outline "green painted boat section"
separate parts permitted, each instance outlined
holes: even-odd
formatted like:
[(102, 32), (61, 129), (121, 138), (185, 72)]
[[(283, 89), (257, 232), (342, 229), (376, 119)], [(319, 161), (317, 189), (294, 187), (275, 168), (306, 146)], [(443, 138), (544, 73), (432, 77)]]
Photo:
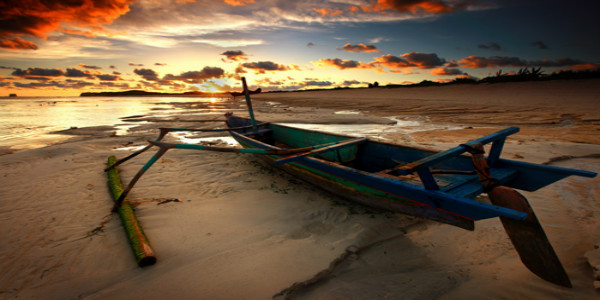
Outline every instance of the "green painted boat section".
[[(337, 185), (341, 188), (370, 197), (379, 199), (386, 202), (389, 202), (405, 204), (414, 204), (414, 201), (393, 195), (371, 187), (357, 183), (317, 169), (295, 162), (291, 162), (286, 165), (300, 172), (309, 173), (313, 177), (321, 177), (318, 179)], [(322, 143), (341, 141), (349, 139), (348, 137), (344, 137), (332, 135), (329, 136), (321, 134), (319, 138), (319, 132), (306, 132), (311, 134), (313, 144), (297, 144), (293, 146), (299, 148)], [(286, 129), (294, 129), (281, 126), (271, 125), (271, 128), (276, 126), (278, 129), (285, 129), (280, 131), (279, 134), (283, 134), (287, 132), (292, 133), (298, 133), (298, 130), (293, 130), (287, 131)], [(238, 140), (244, 148), (253, 148), (253, 146)], [(273, 155), (267, 155), (274, 160), (281, 158), (281, 156)], [(356, 155), (356, 146), (349, 147), (354, 149), (354, 151), (349, 151), (353, 156)], [(298, 141), (298, 137), (293, 140)], [(274, 129), (274, 133), (278, 131)], [(331, 139), (327, 139), (327, 137), (331, 137)], [(298, 136), (303, 136), (299, 133)], [(334, 155), (337, 159), (337, 154)]]
[(404, 198), (396, 196), (368, 186), (356, 183), (356, 182), (348, 180), (342, 178), (322, 171), (317, 169), (311, 168), (307, 166), (296, 163), (291, 163), (294, 167), (299, 168), (305, 171), (317, 176), (321, 177), (322, 180), (325, 180), (331, 183), (336, 184), (345, 189), (349, 189), (357, 193), (374, 198), (376, 198), (388, 202), (400, 203), (405, 204), (414, 204), (414, 201), (408, 200)]
[[(275, 124), (271, 124), (270, 127), (273, 131), (273, 138), (277, 141), (281, 142), (295, 148), (299, 148), (316, 145), (320, 145), (328, 143), (344, 141), (352, 138), (349, 137), (332, 135), (330, 134), (325, 134), (313, 131), (308, 131)], [(320, 155), (314, 155), (331, 161), (345, 162), (353, 160), (356, 156), (357, 146), (350, 146), (329, 152), (318, 154)]]

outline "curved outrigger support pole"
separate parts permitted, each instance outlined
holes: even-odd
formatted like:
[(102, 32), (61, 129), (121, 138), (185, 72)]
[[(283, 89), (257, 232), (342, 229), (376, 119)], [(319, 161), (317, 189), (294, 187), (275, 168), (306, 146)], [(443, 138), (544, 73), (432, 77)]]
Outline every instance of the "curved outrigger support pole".
[[(158, 137), (154, 142), (160, 142), (168, 133), (173, 132), (183, 131), (200, 132), (221, 132), (234, 130), (238, 130), (251, 128), (254, 126), (250, 125), (248, 126), (236, 127), (220, 129), (200, 129), (178, 128), (162, 128), (164, 127), (159, 128), (160, 132)], [(106, 172), (115, 167), (116, 167), (130, 159), (135, 157), (140, 154), (150, 149), (153, 145), (151, 143), (146, 146), (127, 156), (118, 160), (114, 163), (105, 168), (104, 171)], [(259, 125), (265, 125), (270, 123), (266, 122)]]
[(271, 149), (241, 148), (227, 147), (220, 147), (191, 144), (176, 144), (153, 141), (149, 141), (149, 145), (143, 149), (155, 146), (160, 148), (136, 174), (115, 202), (112, 211), (116, 212), (129, 192), (145, 172), (161, 157), (169, 150), (175, 148), (179, 149), (202, 150), (221, 152), (227, 152), (251, 154), (278, 155), (282, 155), (305, 154), (303, 153), (311, 154), (311, 151), (317, 149), (325, 149), (322, 151), (327, 151), (337, 144), (341, 145), (344, 143), (334, 142), (301, 148), (285, 149), (275, 148)]
[[(146, 150), (155, 145), (160, 146), (159, 150), (153, 156), (136, 174), (123, 191), (119, 197), (116, 201), (112, 209), (112, 212), (117, 212), (119, 208), (123, 202), (129, 192), (145, 172), (162, 156), (171, 148), (165, 145), (169, 145), (168, 144), (152, 142), (143, 149), (147, 149)], [(115, 163), (113, 166), (117, 164)]]

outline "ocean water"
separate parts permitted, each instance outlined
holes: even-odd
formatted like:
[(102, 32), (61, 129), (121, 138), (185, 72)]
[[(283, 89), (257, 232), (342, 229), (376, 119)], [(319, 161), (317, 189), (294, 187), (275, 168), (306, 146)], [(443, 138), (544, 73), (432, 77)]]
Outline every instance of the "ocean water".
[(70, 138), (69, 136), (54, 134), (52, 132), (68, 129), (72, 127), (109, 126), (117, 125), (117, 134), (124, 134), (128, 127), (120, 118), (137, 115), (149, 115), (164, 116), (185, 111), (190, 113), (201, 114), (222, 114), (231, 107), (232, 99), (222, 98), (175, 97), (27, 97), (9, 98), (0, 98), (0, 148), (7, 149), (29, 149), (41, 147)]
[[(73, 127), (116, 126), (117, 135), (126, 135), (128, 128), (142, 124), (141, 122), (124, 122), (122, 118), (142, 115), (146, 116), (165, 117), (182, 113), (189, 115), (222, 115), (226, 112), (246, 110), (244, 99), (188, 97), (27, 97), (11, 98), (0, 98), (0, 151), (4, 152), (42, 147), (68, 139), (70, 135), (53, 134), (53, 132), (69, 129)], [(449, 130), (462, 128), (445, 124), (433, 124), (424, 119), (408, 119), (401, 117), (389, 117), (396, 123), (392, 125), (370, 124), (331, 124), (291, 123), (286, 125), (294, 127), (359, 136), (367, 136), (393, 140), (397, 133), (409, 134), (417, 131), (441, 129)], [(185, 143), (197, 143), (205, 141), (197, 139), (188, 133), (183, 132), (172, 134)], [(360, 114), (359, 112), (342, 110), (335, 114)], [(266, 105), (275, 107), (280, 104), (269, 101)], [(228, 143), (235, 143), (233, 139), (219, 138)]]

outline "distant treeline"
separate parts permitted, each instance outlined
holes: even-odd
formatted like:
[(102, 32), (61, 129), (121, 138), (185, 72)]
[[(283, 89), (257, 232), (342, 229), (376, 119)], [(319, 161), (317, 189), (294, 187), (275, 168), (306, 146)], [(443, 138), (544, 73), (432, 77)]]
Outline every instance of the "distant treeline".
[[(419, 83), (406, 85), (388, 85), (385, 87), (391, 87), (432, 86), (436, 86), (454, 84), (467, 84), (490, 83), (516, 82), (529, 81), (565, 80), (572, 79), (577, 79), (600, 78), (600, 69), (576, 71), (568, 70), (557, 72), (547, 75), (543, 74), (541, 68), (523, 68), (515, 73), (503, 73), (500, 69), (495, 75), (486, 77), (482, 79), (466, 78), (457, 78), (449, 82), (442, 83), (425, 80)], [(370, 83), (369, 87), (376, 87), (376, 85), (371, 85)]]

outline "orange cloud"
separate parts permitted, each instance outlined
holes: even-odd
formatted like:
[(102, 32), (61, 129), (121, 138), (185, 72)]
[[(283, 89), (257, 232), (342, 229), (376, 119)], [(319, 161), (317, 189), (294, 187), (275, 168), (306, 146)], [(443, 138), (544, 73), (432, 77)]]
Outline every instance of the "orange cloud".
[[(184, 72), (179, 75), (168, 74), (163, 77), (163, 81), (172, 81), (176, 80), (181, 81), (192, 84), (196, 84), (201, 83), (209, 79), (214, 78), (219, 78), (223, 77), (225, 73), (224, 70), (218, 67), (211, 67), (206, 66), (202, 70), (198, 71), (190, 71)], [(154, 71), (146, 69), (146, 72), (151, 76), (156, 73)]]
[(402, 0), (378, 0), (368, 5), (362, 5), (361, 7), (363, 11), (370, 12), (384, 12), (387, 10), (395, 10), (402, 13), (420, 14), (424, 13), (433, 14), (440, 14), (450, 12), (454, 9), (441, 1), (437, 0), (414, 0), (410, 1)]
[(333, 66), (339, 69), (366, 69), (371, 68), (373, 67), (369, 65), (362, 62), (357, 61), (353, 60), (343, 60), (339, 58), (336, 58), (332, 59), (329, 58), (325, 59), (321, 59), (315, 63), (317, 65), (321, 67)]
[(516, 57), (501, 57), (499, 56), (489, 57), (469, 56), (458, 61), (458, 62), (462, 67), (475, 69), (478, 68), (489, 68), (509, 66), (516, 67), (520, 67), (527, 66), (528, 63)]
[(345, 12), (343, 11), (338, 9), (326, 8), (313, 8), (313, 10), (320, 14), (322, 17), (329, 16), (338, 16), (343, 14)]
[(376, 57), (374, 62), (372, 64), (380, 65), (393, 69), (398, 69), (403, 68), (414, 67), (414, 65), (409, 62), (405, 59), (401, 57), (394, 56), (390, 54), (386, 55), (384, 55), (380, 57)]
[(240, 50), (229, 50), (222, 53), (220, 54), (223, 55), (227, 58), (224, 59), (224, 61), (239, 61), (246, 60), (248, 59), (247, 54)]
[[(42, 0), (28, 0), (21, 3), (14, 1), (0, 2), (0, 11), (2, 11), (2, 17), (0, 21), (0, 41), (7, 42), (5, 41), (15, 40), (15, 36), (24, 35), (46, 38), (47, 34), (53, 31), (61, 29), (61, 26), (73, 25), (90, 28), (93, 30), (102, 30), (102, 25), (110, 24), (116, 19), (129, 11), (129, 5), (135, 0), (81, 0), (77, 1), (65, 0), (46, 1)], [(67, 28), (62, 30), (68, 32)]]
[(275, 63), (276, 62), (268, 61), (258, 61), (260, 62), (255, 62), (245, 63), (241, 64), (241, 66), (248, 69), (252, 69), (258, 74), (263, 74), (268, 71), (285, 71), (290, 70), (290, 68), (284, 65)]
[(350, 52), (371, 52), (380, 53), (380, 51), (373, 45), (365, 45), (361, 43), (357, 45), (351, 45), (349, 42), (342, 47), (343, 50)]
[(244, 6), (248, 4), (251, 4), (255, 2), (254, 0), (224, 0), (225, 3), (230, 5), (233, 6)]
[(93, 69), (95, 70), (102, 69), (101, 67), (90, 65), (82, 64), (78, 64), (79, 67), (87, 69)]
[(79, 30), (71, 29), (66, 28), (61, 30), (63, 32), (74, 35), (78, 35), (88, 37), (94, 38), (92, 37), (97, 37), (97, 34), (94, 33), (89, 31), (83, 31)]
[(441, 68), (436, 68), (431, 71), (431, 75), (442, 76), (461, 75), (465, 74), (460, 70), (458, 69), (444, 68), (446, 67), (439, 67)]
[(37, 45), (34, 43), (23, 39), (19, 37), (15, 37), (15, 38), (8, 40), (0, 40), (0, 48), (4, 48), (13, 50), (22, 49), (29, 49), (34, 50), (38, 49)]
[(584, 70), (588, 70), (599, 69), (600, 67), (600, 63), (581, 63), (583, 64), (578, 64), (570, 66), (571, 69), (580, 71)]
[(442, 66), (446, 63), (445, 59), (439, 58), (437, 54), (433, 53), (425, 53), (411, 52), (400, 55), (400, 57), (391, 55), (390, 54), (375, 58), (375, 61), (371, 63), (371, 64), (384, 66), (391, 69), (413, 68), (425, 69), (429, 69)]

